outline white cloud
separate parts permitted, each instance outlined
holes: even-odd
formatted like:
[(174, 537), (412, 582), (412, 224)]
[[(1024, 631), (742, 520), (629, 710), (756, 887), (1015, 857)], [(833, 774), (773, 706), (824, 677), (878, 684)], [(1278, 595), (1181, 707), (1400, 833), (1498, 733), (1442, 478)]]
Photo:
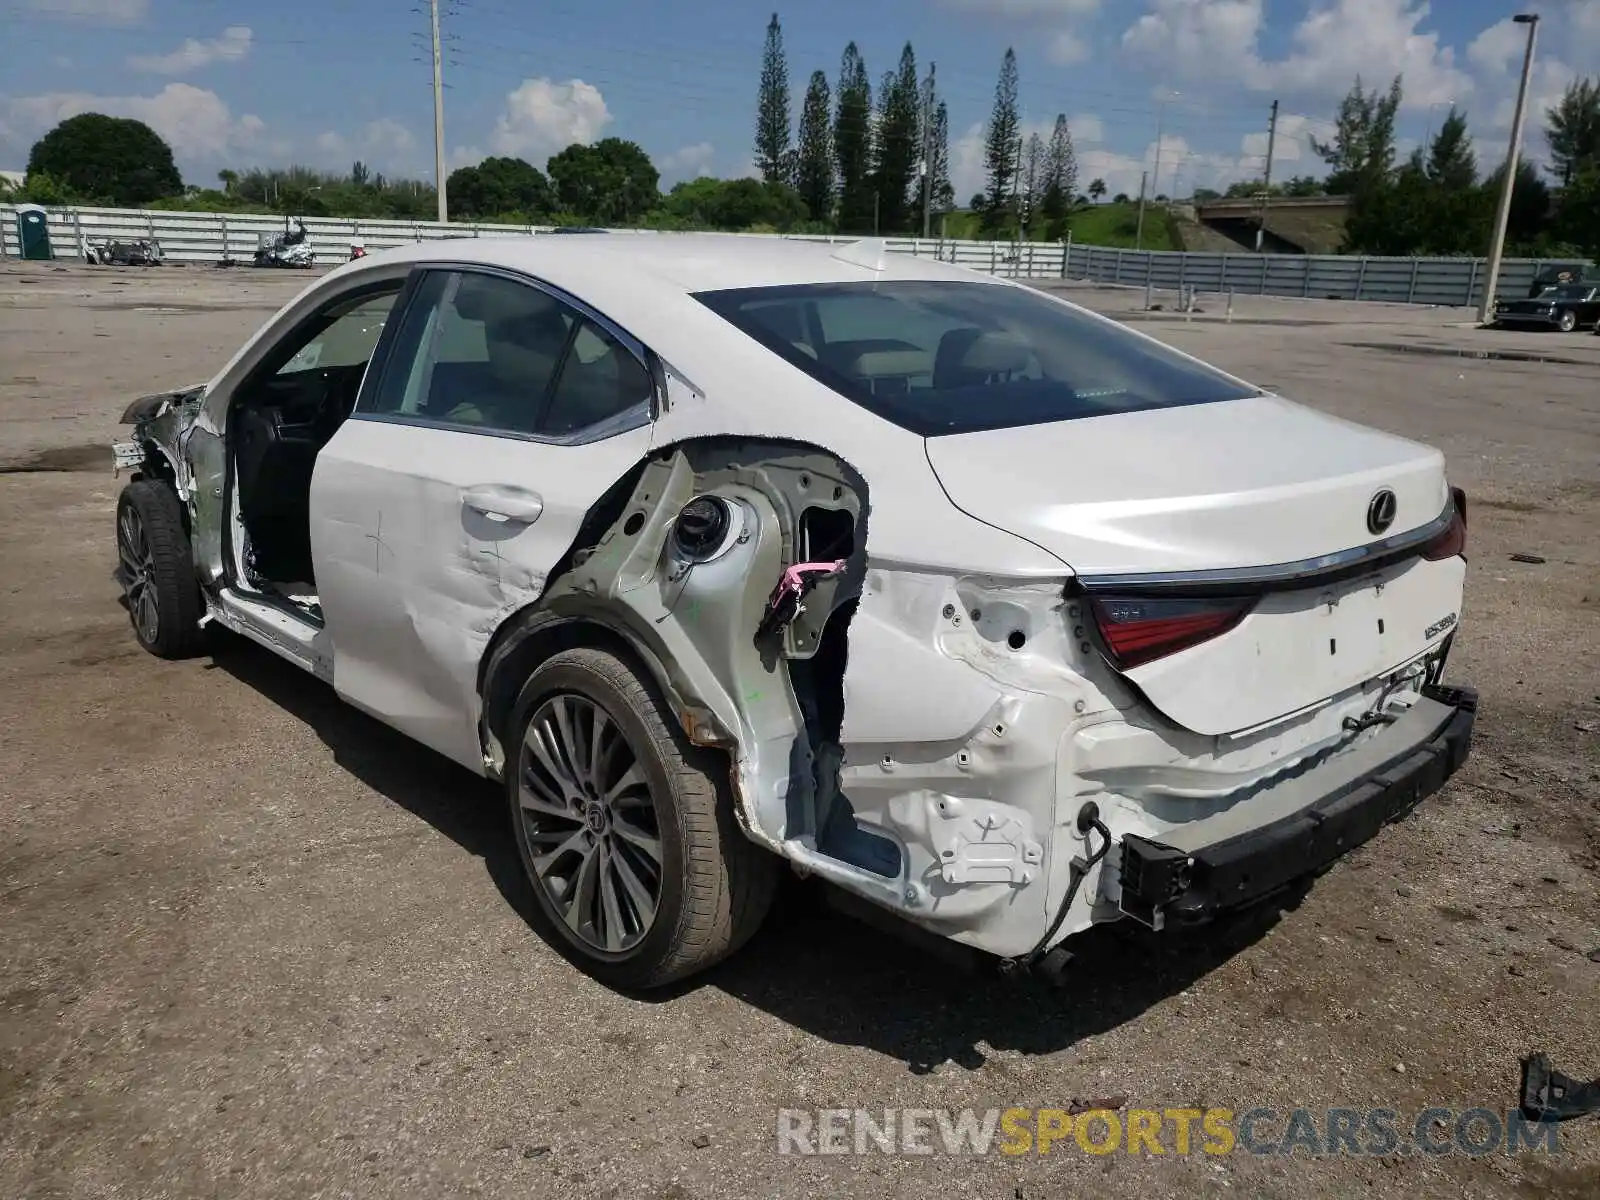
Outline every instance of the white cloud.
[(150, 0), (27, 0), (26, 7), (34, 13), (61, 19), (95, 22), (107, 21), (122, 24), (137, 23), (148, 14)]
[(1028, 19), (1047, 19), (1068, 16), (1086, 16), (1094, 14), (1100, 8), (1100, 0), (944, 0), (947, 7), (1004, 17)]
[[(1280, 114), (1273, 153), (1275, 164), (1297, 163), (1314, 157), (1310, 143), (1311, 138), (1326, 142), (1332, 139), (1336, 128), (1331, 121), (1302, 114)], [(1263, 165), (1269, 144), (1269, 131), (1263, 130), (1244, 135), (1240, 144), (1241, 155), (1246, 161)]]
[(1255, 48), (1263, 18), (1263, 0), (1150, 0), (1151, 11), (1138, 19), (1122, 34), (1122, 45), (1133, 55), (1157, 63), (1165, 62), (1179, 74), (1198, 74), (1208, 63), (1220, 78), (1233, 70), (1256, 65)]
[(407, 154), (416, 148), (416, 139), (409, 129), (391, 118), (381, 118), (367, 124), (363, 132), (362, 146), (370, 153)]
[(245, 26), (230, 26), (224, 30), (220, 37), (209, 39), (188, 38), (174, 51), (161, 55), (131, 56), (127, 65), (136, 70), (167, 75), (184, 74), (218, 62), (236, 62), (245, 58), (250, 51), (253, 38), (252, 30)]
[(1469, 44), (1466, 51), (1467, 59), (1486, 74), (1502, 74), (1511, 72), (1523, 53), (1526, 40), (1525, 30), (1507, 18), (1485, 28)]
[(712, 164), (715, 150), (711, 143), (702, 141), (653, 159), (664, 180), (674, 181), (689, 180), (712, 174)]
[(1069, 30), (1061, 30), (1051, 36), (1047, 45), (1046, 56), (1051, 63), (1058, 65), (1071, 65), (1085, 61), (1089, 57), (1090, 49), (1086, 41)]
[[(368, 123), (352, 136), (333, 130), (324, 131), (314, 138), (315, 164), (331, 168), (347, 169), (352, 159), (362, 160), (375, 170), (391, 173), (412, 169), (410, 156), (417, 146), (416, 138), (405, 126), (391, 119), (383, 118)], [(481, 155), (470, 163), (481, 161)], [(472, 165), (465, 162), (456, 165)]]
[(170, 83), (153, 96), (103, 96), (80, 92), (52, 93), (7, 101), (6, 118), (18, 138), (36, 137), (66, 118), (91, 111), (144, 121), (167, 141), (178, 158), (216, 157), (232, 150), (255, 148), (265, 127), (259, 118), (249, 114), (236, 119), (226, 103), (214, 92), (183, 83)]
[(1122, 44), (1131, 56), (1169, 75), (1215, 84), (1218, 79), (1235, 79), (1251, 90), (1288, 92), (1299, 97), (1337, 99), (1359, 74), (1371, 85), (1383, 85), (1395, 75), (1404, 75), (1404, 104), (1412, 110), (1470, 95), (1473, 79), (1456, 64), (1454, 49), (1442, 44), (1438, 34), (1421, 28), (1431, 14), (1426, 0), (1326, 0), (1312, 5), (1291, 34), (1291, 52), (1283, 59), (1269, 62), (1260, 56), (1260, 40), (1264, 27), (1264, 0), (1149, 0), (1151, 10), (1126, 29)]
[(1081, 147), (1104, 142), (1104, 127), (1101, 118), (1093, 114), (1078, 114), (1068, 116), (1068, 124), (1075, 150)]
[(506, 97), (505, 107), (490, 136), (490, 146), (497, 155), (547, 157), (574, 143), (588, 144), (596, 140), (613, 118), (600, 91), (592, 85), (575, 78), (559, 84), (546, 77), (525, 80)]

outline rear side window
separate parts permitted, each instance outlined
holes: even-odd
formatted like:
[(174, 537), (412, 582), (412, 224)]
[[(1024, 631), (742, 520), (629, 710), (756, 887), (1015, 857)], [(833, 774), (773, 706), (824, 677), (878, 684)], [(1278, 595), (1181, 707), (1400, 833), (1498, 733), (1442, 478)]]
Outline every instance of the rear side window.
[(697, 293), (696, 298), (730, 323), (831, 388), (898, 425), (927, 437), (1237, 399), (1257, 392), (1171, 350), (1026, 289), (993, 284), (932, 281), (895, 281), (876, 284), (805, 285)]
[(594, 321), (540, 287), (498, 275), (470, 272), (433, 271), (426, 273), (407, 308), (383, 379), (364, 412), (463, 429), (544, 437), (567, 437), (600, 427), (647, 404), (653, 387), (649, 374), (637, 356)]

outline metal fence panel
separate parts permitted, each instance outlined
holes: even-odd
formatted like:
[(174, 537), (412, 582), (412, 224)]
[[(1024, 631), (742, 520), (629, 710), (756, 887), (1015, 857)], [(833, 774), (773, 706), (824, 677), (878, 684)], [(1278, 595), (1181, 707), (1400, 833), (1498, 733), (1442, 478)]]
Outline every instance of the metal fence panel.
[[(51, 239), (57, 257), (76, 258), (85, 240), (156, 238), (169, 262), (211, 264), (226, 258), (248, 262), (263, 235), (270, 238), (284, 230), (284, 218), (274, 215), (90, 208), (54, 208), (46, 211)], [(547, 226), (328, 218), (304, 218), (309, 243), (319, 263), (336, 263), (347, 259), (351, 243), (359, 240), (370, 252), (423, 240), (493, 236), (528, 236), (550, 232)], [(888, 250), (935, 258), (974, 269), (1017, 278), (1058, 278), (1063, 274), (1065, 249), (1059, 244), (984, 243), (930, 239), (885, 239)], [(0, 205), (0, 248), (8, 255), (20, 254), (14, 207)], [(824, 235), (785, 235), (792, 239), (825, 243), (850, 243), (856, 238)], [(638, 236), (672, 236), (649, 230), (611, 231)], [(779, 235), (737, 234), (742, 237), (761, 238)]]
[[(1238, 253), (1140, 251), (1082, 245), (906, 239), (885, 239), (890, 251), (924, 256), (1012, 279), (1066, 278), (1174, 291), (1187, 288), (1203, 291), (1473, 307), (1480, 302), (1487, 273), (1485, 260), (1346, 256), (1259, 255), (1242, 250)], [(270, 238), (285, 228), (282, 216), (93, 208), (47, 209), (52, 243), (59, 257), (76, 257), (85, 239), (156, 238), (170, 262), (210, 264), (226, 258), (248, 262), (263, 234)], [(306, 218), (305, 225), (314, 254), (323, 264), (344, 261), (354, 240), (375, 251), (422, 240), (490, 236), (531, 236), (549, 231), (543, 226), (328, 218)], [(1499, 291), (1502, 296), (1523, 296), (1544, 260), (1508, 259), (1503, 263)], [(8, 256), (21, 253), (14, 207), (0, 205), (0, 247)], [(753, 238), (780, 236), (830, 244), (857, 240), (841, 236), (741, 234)], [(629, 230), (636, 236), (673, 236), (646, 230)]]
[[(1409, 258), (1364, 256), (1258, 255), (1242, 250), (1238, 253), (1135, 251), (1073, 245), (1069, 248), (1063, 274), (1070, 279), (1156, 288), (1175, 291), (1185, 287), (1200, 291), (1472, 307), (1481, 302), (1487, 274), (1486, 260), (1462, 258)], [(1536, 272), (1549, 260), (1504, 259), (1498, 290), (1500, 296), (1525, 296)]]

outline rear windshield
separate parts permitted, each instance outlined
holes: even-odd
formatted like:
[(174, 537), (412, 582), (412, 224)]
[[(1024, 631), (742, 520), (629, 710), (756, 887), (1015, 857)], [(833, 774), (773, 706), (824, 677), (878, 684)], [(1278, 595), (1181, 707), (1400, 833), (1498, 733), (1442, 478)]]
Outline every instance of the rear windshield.
[(742, 331), (835, 390), (898, 425), (927, 437), (1237, 399), (1258, 392), (1120, 327), (1079, 312), (1030, 289), (992, 284), (936, 281), (899, 281), (878, 283), (808, 285), (701, 292), (695, 297)]

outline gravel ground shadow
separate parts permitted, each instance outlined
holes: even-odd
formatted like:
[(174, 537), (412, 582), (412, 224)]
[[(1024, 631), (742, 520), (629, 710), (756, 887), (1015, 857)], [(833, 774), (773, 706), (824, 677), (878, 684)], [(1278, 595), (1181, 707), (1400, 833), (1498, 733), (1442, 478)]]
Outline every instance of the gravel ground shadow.
[[(947, 1063), (975, 1071), (988, 1060), (983, 1047), (1043, 1056), (1114, 1029), (1176, 995), (1260, 938), (1303, 896), (1304, 887), (1217, 924), (1190, 931), (1156, 934), (1130, 923), (1093, 929), (1073, 942), (1074, 957), (1058, 984), (1000, 979), (992, 971), (959, 968), (917, 946), (847, 916), (826, 904), (813, 883), (787, 887), (766, 926), (741, 953), (712, 971), (673, 989), (638, 996), (644, 1002), (663, 1002), (709, 985), (832, 1044), (868, 1047), (924, 1075)], [(497, 788), (340, 700), (332, 689), (243, 639), (221, 635), (213, 646), (213, 663), (314, 729), (341, 768), (479, 858), (508, 904), (537, 930), (534, 898), (523, 874)]]

